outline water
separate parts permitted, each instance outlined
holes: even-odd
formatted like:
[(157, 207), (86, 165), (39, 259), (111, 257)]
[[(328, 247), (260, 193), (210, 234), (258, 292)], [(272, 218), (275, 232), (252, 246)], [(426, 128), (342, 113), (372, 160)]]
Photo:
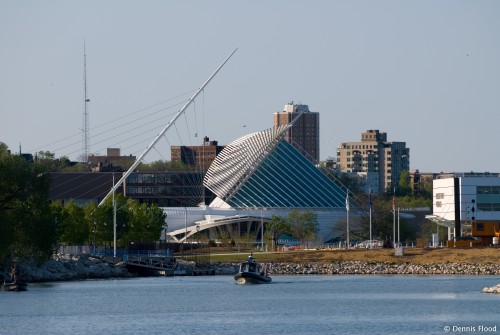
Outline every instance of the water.
[(0, 334), (210, 334), (439, 334), (446, 334), (445, 327), (449, 326), (452, 333), (480, 333), (480, 326), (498, 327), (490, 333), (500, 332), (500, 295), (480, 293), (482, 287), (500, 284), (500, 277), (494, 276), (274, 276), (272, 285), (237, 285), (231, 276), (209, 276), (205, 277), (164, 277), (55, 283), (30, 285), (27, 292), (0, 292)]

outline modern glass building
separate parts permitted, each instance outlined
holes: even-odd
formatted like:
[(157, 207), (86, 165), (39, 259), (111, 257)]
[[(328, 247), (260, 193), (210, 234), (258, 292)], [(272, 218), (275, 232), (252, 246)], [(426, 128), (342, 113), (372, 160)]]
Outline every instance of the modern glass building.
[(232, 208), (323, 208), (337, 208), (345, 206), (346, 192), (342, 190), (312, 164), (291, 145), (282, 139), (286, 125), (264, 131), (248, 135), (237, 140), (228, 145), (218, 156), (210, 167), (204, 180), (204, 185), (219, 197), (217, 204), (222, 201)]
[(165, 208), (167, 215), (168, 231), (170, 236), (181, 240), (201, 230), (221, 225), (244, 221), (256, 221), (262, 224), (274, 215), (285, 216), (293, 209), (308, 211), (314, 211), (317, 215), (320, 230), (319, 234), (323, 240), (333, 238), (330, 227), (346, 217), (346, 190), (332, 181), (326, 176), (284, 139), (286, 132), (291, 125), (284, 125), (244, 136), (228, 144), (210, 166), (204, 178), (204, 186), (217, 196), (215, 200), (203, 209), (175, 208)]

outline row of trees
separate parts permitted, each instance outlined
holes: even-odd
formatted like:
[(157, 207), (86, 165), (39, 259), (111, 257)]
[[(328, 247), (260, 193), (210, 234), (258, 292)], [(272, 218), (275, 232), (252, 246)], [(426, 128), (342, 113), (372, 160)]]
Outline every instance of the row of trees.
[[(53, 157), (47, 154), (41, 154), (37, 160), (31, 162), (18, 155), (12, 155), (5, 144), (0, 142), (0, 264), (6, 264), (13, 260), (31, 259), (41, 262), (50, 258), (60, 244), (84, 244), (111, 245), (113, 238), (113, 202), (109, 198), (104, 205), (99, 208), (94, 202), (81, 207), (72, 201), (64, 205), (58, 202), (49, 202), (50, 179), (47, 172), (53, 171)], [(116, 198), (117, 208), (117, 229), (118, 245), (124, 245), (129, 241), (145, 241), (158, 240), (165, 222), (165, 213), (156, 206), (140, 205), (117, 194)]]
[[(114, 238), (113, 226), (114, 222), (114, 209), (111, 197), (99, 208), (96, 203), (89, 203), (82, 207), (72, 201), (65, 205), (55, 201), (51, 205), (52, 212), (57, 223), (59, 244), (74, 245), (112, 245)], [(120, 194), (115, 194), (116, 206), (116, 225), (117, 247), (125, 247), (129, 241), (139, 241), (144, 242), (158, 240), (165, 223), (165, 212), (155, 205), (139, 204), (134, 201), (127, 199)]]
[[(64, 156), (59, 158), (55, 158), (55, 154), (49, 151), (39, 151), (34, 158), (35, 163), (48, 172), (90, 172), (91, 168), (90, 164), (83, 164), (70, 161), (68, 157)], [(169, 161), (159, 160), (148, 163), (141, 162), (137, 169), (141, 171), (189, 171), (193, 169), (193, 167), (180, 161)], [(136, 161), (132, 159), (121, 159), (119, 168), (126, 170)]]

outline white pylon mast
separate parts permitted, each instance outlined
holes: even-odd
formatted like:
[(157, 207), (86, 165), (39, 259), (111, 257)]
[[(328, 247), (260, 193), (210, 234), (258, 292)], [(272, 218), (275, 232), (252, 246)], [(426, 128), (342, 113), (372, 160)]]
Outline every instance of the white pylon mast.
[(202, 91), (225, 64), (232, 56), (237, 50), (237, 47), (222, 63), (188, 101), (179, 111), (173, 118), (163, 129), (146, 149), (136, 160), (132, 166), (123, 174), (121, 179), (114, 185), (110, 191), (102, 200), (99, 204), (99, 206), (102, 206), (107, 198), (115, 192), (116, 190), (125, 180), (137, 167), (144, 158), (166, 132), (175, 122), (178, 118), (189, 106)]
[(87, 163), (90, 149), (89, 136), (90, 138), (89, 131), (89, 116), (88, 105), (90, 101), (88, 97), (87, 84), (86, 61), (86, 56), (85, 39), (84, 42), (84, 71), (83, 75), (84, 87), (84, 111), (82, 125), (82, 140), (83, 144), (82, 161), (83, 163)]

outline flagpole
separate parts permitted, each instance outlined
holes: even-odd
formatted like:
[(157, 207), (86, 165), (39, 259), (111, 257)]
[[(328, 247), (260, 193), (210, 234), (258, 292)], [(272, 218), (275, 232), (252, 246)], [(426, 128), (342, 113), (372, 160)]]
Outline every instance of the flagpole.
[(398, 247), (400, 244), (400, 209), (398, 206)]
[(370, 209), (369, 218), (369, 236), (370, 240), (369, 245), (370, 249), (372, 249), (372, 194), (370, 189), (369, 200), (369, 211)]

